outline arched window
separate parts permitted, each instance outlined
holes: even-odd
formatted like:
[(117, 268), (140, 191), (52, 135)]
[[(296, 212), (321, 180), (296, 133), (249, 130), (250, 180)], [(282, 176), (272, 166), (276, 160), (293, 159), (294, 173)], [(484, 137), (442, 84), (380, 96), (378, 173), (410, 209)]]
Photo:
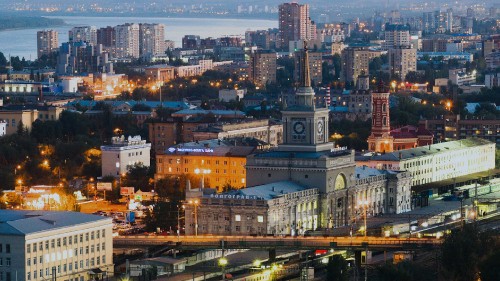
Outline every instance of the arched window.
[(383, 103), (382, 106), (382, 111), (385, 112), (386, 112), (386, 103)]

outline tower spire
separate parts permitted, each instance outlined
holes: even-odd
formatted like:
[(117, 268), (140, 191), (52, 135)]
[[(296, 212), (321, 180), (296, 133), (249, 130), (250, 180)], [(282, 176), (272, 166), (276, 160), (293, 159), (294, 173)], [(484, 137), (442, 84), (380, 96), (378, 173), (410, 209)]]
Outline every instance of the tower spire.
[(307, 41), (305, 39), (304, 41), (303, 57), (302, 61), (301, 70), (301, 75), (300, 86), (303, 87), (310, 87), (311, 85), (310, 72), (309, 66), (308, 49)]

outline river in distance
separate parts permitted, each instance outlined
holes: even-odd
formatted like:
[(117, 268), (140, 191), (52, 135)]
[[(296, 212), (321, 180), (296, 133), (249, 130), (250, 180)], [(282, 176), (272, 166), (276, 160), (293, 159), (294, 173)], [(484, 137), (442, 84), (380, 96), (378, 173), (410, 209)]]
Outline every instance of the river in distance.
[[(277, 21), (256, 19), (231, 19), (209, 18), (164, 18), (132, 17), (89, 17), (67, 16), (52, 17), (65, 20), (65, 25), (44, 29), (52, 29), (57, 30), (59, 37), (59, 44), (68, 41), (68, 32), (72, 27), (88, 25), (98, 27), (114, 26), (126, 23), (160, 23), (165, 25), (165, 39), (174, 41), (176, 47), (181, 47), (183, 35), (199, 35), (203, 38), (208, 37), (217, 37), (228, 35), (244, 36), (246, 30), (261, 30), (271, 28), (275, 28), (279, 25)], [(36, 59), (37, 53), (37, 42), (36, 33), (42, 28), (29, 28), (27, 29), (5, 30), (0, 32), (0, 52), (3, 52), (6, 57), (9, 55), (23, 57), (28, 60), (32, 60)]]

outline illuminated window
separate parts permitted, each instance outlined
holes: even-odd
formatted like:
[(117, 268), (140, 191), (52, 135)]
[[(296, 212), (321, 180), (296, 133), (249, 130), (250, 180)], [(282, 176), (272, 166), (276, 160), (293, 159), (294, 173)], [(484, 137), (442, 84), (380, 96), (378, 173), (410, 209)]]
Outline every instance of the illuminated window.
[(235, 215), (235, 221), (239, 222), (240, 220), (241, 222), (241, 215)]

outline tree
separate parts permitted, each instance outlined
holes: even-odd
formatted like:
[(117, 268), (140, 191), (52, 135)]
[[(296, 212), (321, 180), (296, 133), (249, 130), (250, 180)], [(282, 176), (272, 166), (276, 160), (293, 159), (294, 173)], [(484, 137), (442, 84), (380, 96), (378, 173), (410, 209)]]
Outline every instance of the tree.
[(496, 281), (500, 280), (500, 271), (498, 270), (500, 267), (500, 250), (496, 249), (496, 251), (490, 255), (479, 265), (480, 273), (480, 279), (483, 281)]
[(7, 66), (7, 60), (3, 53), (1, 51), (0, 54), (0, 67), (4, 67)]
[(377, 273), (379, 280), (384, 281), (410, 281), (431, 280), (433, 276), (429, 276), (432, 272), (410, 261), (403, 261), (395, 265), (391, 263), (387, 263), (377, 268)]
[(342, 255), (334, 255), (329, 258), (327, 268), (327, 276), (326, 280), (333, 281), (347, 281), (348, 279), (348, 264), (347, 262)]
[(443, 270), (443, 274), (446, 280), (455, 281), (474, 281), (478, 279), (479, 275), (479, 266), (484, 259), (491, 253), (492, 249), (495, 249), (495, 240), (491, 234), (487, 232), (480, 232), (476, 225), (468, 224), (459, 229), (454, 230), (444, 241), (441, 249), (442, 255), (441, 261)]
[(122, 186), (127, 186), (134, 187), (143, 191), (148, 191), (152, 190), (152, 186), (153, 180), (152, 178), (154, 171), (152, 171), (151, 167), (148, 167), (141, 164), (134, 164), (133, 166), (129, 166), (128, 171), (126, 175), (122, 180)]

